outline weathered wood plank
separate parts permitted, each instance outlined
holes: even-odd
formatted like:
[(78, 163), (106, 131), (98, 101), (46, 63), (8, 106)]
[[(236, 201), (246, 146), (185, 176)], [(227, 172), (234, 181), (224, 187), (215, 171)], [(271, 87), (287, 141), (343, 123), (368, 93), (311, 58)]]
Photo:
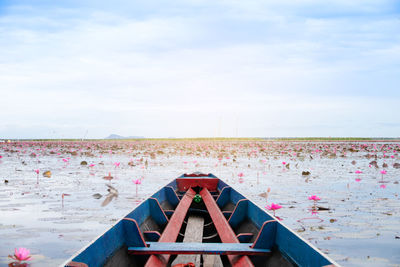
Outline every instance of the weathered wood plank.
[[(183, 242), (184, 243), (200, 243), (202, 242), (204, 222), (204, 218), (199, 216), (189, 216), (185, 232), (185, 236)], [(173, 266), (176, 264), (185, 264), (191, 262), (195, 264), (195, 266), (200, 266), (201, 256), (202, 255), (186, 255), (182, 254), (177, 256), (177, 258), (173, 261), (171, 265)]]
[(204, 218), (199, 216), (190, 216), (188, 219), (187, 226), (185, 232), (185, 236), (183, 242), (188, 243), (195, 242), (199, 242), (201, 243), (203, 235)]
[(219, 255), (202, 255), (203, 259), (203, 267), (223, 267), (223, 264), (221, 259)]

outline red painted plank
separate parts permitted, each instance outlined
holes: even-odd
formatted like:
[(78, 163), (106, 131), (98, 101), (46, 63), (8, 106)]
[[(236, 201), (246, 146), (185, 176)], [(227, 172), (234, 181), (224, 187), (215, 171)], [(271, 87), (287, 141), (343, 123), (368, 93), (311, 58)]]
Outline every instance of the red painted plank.
[[(220, 238), (223, 243), (239, 243), (239, 241), (236, 236), (236, 235), (216, 203), (207, 188), (203, 188), (203, 189), (200, 193), (209, 213), (218, 233)], [(250, 266), (254, 266), (248, 257), (246, 256), (229, 255), (228, 258), (233, 267)]]
[[(195, 191), (190, 188), (189, 189), (179, 203), (174, 212), (172, 216), (162, 234), (158, 242), (175, 242), (178, 236), (181, 227), (185, 217), (195, 195)], [(145, 266), (147, 267), (151, 267), (166, 266), (171, 255), (151, 255)]]
[(185, 191), (191, 187), (193, 188), (197, 186), (204, 188), (206, 188), (210, 191), (217, 191), (217, 188), (219, 179), (217, 178), (177, 178), (176, 180), (177, 186), (179, 191)]

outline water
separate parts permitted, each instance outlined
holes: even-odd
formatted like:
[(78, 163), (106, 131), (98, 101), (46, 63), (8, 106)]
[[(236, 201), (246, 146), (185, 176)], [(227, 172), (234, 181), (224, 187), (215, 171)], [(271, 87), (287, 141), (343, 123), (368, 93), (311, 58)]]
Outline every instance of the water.
[[(101, 141), (97, 142), (29, 142), (0, 144), (0, 245), (0, 267), (13, 261), (7, 257), (17, 247), (25, 247), (31, 250), (32, 257), (29, 266), (54, 266), (62, 263), (90, 241), (105, 231), (123, 216), (165, 184), (183, 173), (198, 171), (215, 174), (262, 207), (267, 205), (266, 199), (259, 195), (270, 189), (268, 203), (277, 203), (284, 206), (275, 213), (288, 226), (343, 266), (400, 266), (400, 222), (399, 179), (400, 169), (393, 168), (394, 162), (400, 162), (398, 152), (400, 143), (300, 142), (243, 141), (239, 142), (187, 141), (160, 141), (112, 142)], [(311, 216), (310, 209), (313, 202), (307, 199), (311, 195), (317, 195), (322, 199), (316, 205), (330, 209)], [(106, 207), (100, 206), (108, 193), (106, 184), (110, 184), (120, 192)], [(131, 180), (142, 178), (136, 196), (136, 186)], [(369, 161), (376, 160), (380, 168), (369, 167)], [(51, 178), (43, 177), (42, 173), (48, 170), (52, 172)], [(115, 178), (110, 181), (103, 180), (110, 173)], [(243, 183), (239, 183), (238, 173), (243, 173)], [(91, 195), (100, 193), (103, 197), (97, 200)], [(302, 177), (302, 171), (310, 171), (311, 175)], [(35, 169), (40, 169), (38, 185)], [(64, 206), (62, 200), (62, 193), (70, 195), (64, 197)], [(362, 174), (355, 174), (355, 170), (362, 170)], [(82, 166), (81, 161), (87, 161), (88, 165)], [(382, 168), (382, 163), (387, 163), (388, 167)], [(379, 173), (383, 169), (387, 170), (386, 174)], [(324, 221), (309, 219), (316, 217)], [(119, 167), (114, 166), (116, 162), (120, 162)], [(290, 168), (282, 164), (284, 160)]]

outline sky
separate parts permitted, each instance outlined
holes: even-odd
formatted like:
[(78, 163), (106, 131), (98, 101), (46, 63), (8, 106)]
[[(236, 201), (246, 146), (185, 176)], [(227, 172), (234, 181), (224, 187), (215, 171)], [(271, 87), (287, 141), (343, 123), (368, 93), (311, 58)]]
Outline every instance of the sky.
[(51, 0), (0, 0), (0, 138), (103, 138), (113, 133), (125, 136), (172, 137), (400, 137), (400, 2), (393, 0), (282, 0), (278, 1), (200, 0), (155, 1)]

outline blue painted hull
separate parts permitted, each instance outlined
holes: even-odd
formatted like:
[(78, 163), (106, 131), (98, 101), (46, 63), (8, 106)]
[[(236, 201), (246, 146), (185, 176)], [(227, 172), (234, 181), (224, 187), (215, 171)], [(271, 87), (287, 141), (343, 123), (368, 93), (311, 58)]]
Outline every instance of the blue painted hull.
[[(269, 214), (221, 180), (217, 179), (213, 174), (187, 177), (182, 175), (156, 192), (113, 226), (66, 262), (63, 266), (145, 266), (149, 266), (149, 253), (164, 253), (159, 251), (152, 250), (151, 242), (157, 242), (162, 235), (168, 235), (164, 231), (177, 210), (191, 182), (195, 181), (197, 193), (202, 192), (202, 186), (209, 187), (209, 191), (219, 209), (215, 211), (217, 215), (209, 214), (210, 209), (202, 203), (191, 202), (185, 218), (190, 215), (203, 216), (205, 221), (202, 250), (194, 249), (192, 253), (189, 247), (184, 250), (175, 251), (183, 246), (164, 245), (159, 250), (170, 248), (169, 254), (199, 253), (203, 254), (220, 254), (223, 265), (233, 265), (229, 254), (247, 255), (250, 263), (242, 266), (326, 266), (331, 265), (338, 266), (334, 262)], [(213, 220), (218, 214), (222, 214), (226, 221), (236, 236), (238, 242), (252, 244), (251, 248), (239, 244), (230, 246), (225, 243), (219, 252), (215, 250), (223, 237), (216, 230), (217, 222)], [(183, 239), (185, 227), (178, 227), (179, 234), (174, 242), (180, 243)], [(253, 252), (263, 252), (271, 251), (264, 255), (257, 255)], [(170, 265), (175, 256), (172, 256), (166, 266)], [(210, 253), (204, 243), (210, 243)]]

